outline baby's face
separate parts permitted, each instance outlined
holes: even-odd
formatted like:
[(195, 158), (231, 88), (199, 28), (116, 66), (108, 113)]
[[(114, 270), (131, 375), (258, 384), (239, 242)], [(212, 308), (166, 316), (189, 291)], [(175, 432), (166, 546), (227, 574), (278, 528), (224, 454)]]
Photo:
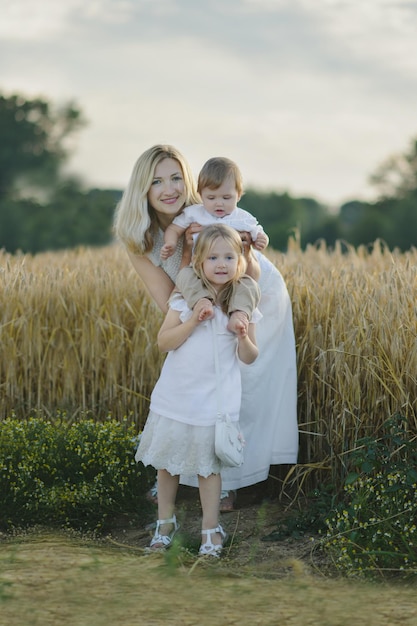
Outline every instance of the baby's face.
[(220, 218), (231, 214), (235, 208), (239, 199), (239, 195), (235, 187), (234, 181), (228, 178), (221, 186), (216, 189), (211, 189), (207, 187), (203, 188), (201, 192), (202, 201), (205, 208), (209, 213), (215, 217)]

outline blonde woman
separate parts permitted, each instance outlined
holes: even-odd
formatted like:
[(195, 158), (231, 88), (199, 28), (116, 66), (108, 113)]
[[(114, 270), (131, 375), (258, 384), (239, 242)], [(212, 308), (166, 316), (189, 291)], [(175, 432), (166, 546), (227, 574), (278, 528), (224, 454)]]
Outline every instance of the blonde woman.
[[(261, 291), (261, 298), (258, 307), (263, 316), (257, 325), (257, 340), (260, 356), (252, 365), (241, 364), (242, 384), (242, 399), (240, 421), (246, 437), (245, 462), (240, 468), (229, 468), (222, 471), (222, 486), (225, 491), (222, 495), (221, 510), (232, 510), (235, 490), (264, 481), (268, 478), (270, 464), (296, 464), (298, 451), (296, 356), (291, 303), (283, 278), (274, 265), (261, 252), (251, 250), (248, 265), (258, 265), (260, 274), (258, 283)], [(190, 168), (184, 157), (175, 147), (168, 145), (155, 145), (143, 153), (138, 159), (115, 215), (115, 234), (125, 246), (134, 267), (157, 306), (166, 314), (176, 278), (183, 261), (183, 246), (190, 261), (192, 241), (188, 246), (186, 238), (179, 240), (175, 253), (166, 260), (161, 259), (161, 250), (164, 243), (164, 231), (177, 215), (188, 205), (201, 203)], [(198, 486), (197, 476), (181, 476), (181, 483), (192, 486)]]

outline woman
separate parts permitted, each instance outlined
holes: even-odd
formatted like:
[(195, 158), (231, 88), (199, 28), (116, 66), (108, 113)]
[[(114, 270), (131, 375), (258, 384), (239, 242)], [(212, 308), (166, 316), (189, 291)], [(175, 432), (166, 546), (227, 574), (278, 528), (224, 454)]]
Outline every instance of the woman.
[[(251, 365), (242, 364), (242, 403), (240, 422), (246, 441), (244, 464), (238, 468), (229, 468), (221, 472), (223, 489), (227, 491), (221, 509), (230, 510), (233, 506), (233, 490), (267, 480), (271, 464), (296, 464), (298, 449), (296, 356), (291, 304), (283, 278), (273, 264), (261, 253), (254, 251), (260, 266), (259, 286), (261, 290), (261, 299), (258, 307), (263, 316), (257, 325), (258, 359)], [(155, 303), (165, 314), (168, 308), (167, 303), (182, 261), (184, 244), (181, 239), (174, 255), (163, 261), (160, 254), (164, 241), (164, 231), (185, 206), (200, 203), (190, 167), (179, 151), (171, 145), (156, 145), (144, 152), (136, 162), (130, 180), (116, 211), (115, 220), (115, 232), (120, 241), (125, 245), (133, 265)], [(192, 486), (198, 486), (197, 476), (181, 476), (181, 483)]]

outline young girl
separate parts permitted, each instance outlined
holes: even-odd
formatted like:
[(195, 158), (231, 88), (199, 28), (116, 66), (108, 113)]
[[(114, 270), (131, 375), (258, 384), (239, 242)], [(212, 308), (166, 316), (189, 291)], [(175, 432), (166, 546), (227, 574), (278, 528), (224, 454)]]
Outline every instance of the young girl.
[[(158, 483), (158, 519), (155, 533), (149, 547), (154, 550), (169, 548), (179, 527), (174, 512), (180, 474), (197, 474), (202, 510), (202, 541), (199, 553), (205, 555), (220, 556), (226, 535), (218, 520), (221, 485), (221, 463), (214, 453), (214, 435), (217, 412), (216, 378), (212, 329), (215, 324), (223, 389), (224, 405), (222, 409), (236, 422), (239, 418), (241, 395), (241, 384), (239, 360), (250, 365), (258, 355), (255, 337), (254, 324), (247, 322), (236, 335), (227, 329), (228, 320), (227, 313), (229, 301), (237, 284), (246, 270), (241, 239), (238, 233), (229, 226), (221, 224), (204, 227), (195, 246), (193, 257), (193, 269), (209, 291), (215, 307), (208, 307), (204, 301), (199, 301), (192, 311), (179, 293), (171, 297), (170, 307), (158, 335), (158, 345), (161, 351), (168, 352), (160, 377), (152, 393), (150, 411), (135, 458), (147, 465), (152, 465), (157, 469)], [(256, 311), (251, 322), (256, 321)]]

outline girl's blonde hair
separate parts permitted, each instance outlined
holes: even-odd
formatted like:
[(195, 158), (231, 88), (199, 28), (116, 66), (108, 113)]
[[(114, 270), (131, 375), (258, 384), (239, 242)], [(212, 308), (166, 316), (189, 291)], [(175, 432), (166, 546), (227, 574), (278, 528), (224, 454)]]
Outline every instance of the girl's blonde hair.
[(231, 160), (224, 157), (213, 157), (204, 164), (199, 174), (198, 179), (197, 189), (200, 194), (204, 188), (215, 189), (219, 188), (227, 179), (231, 178), (234, 182), (236, 190), (240, 197), (243, 193), (243, 179), (239, 167)]
[(122, 197), (116, 209), (114, 221), (114, 232), (117, 238), (126, 246), (128, 250), (136, 254), (142, 255), (152, 250), (154, 242), (154, 234), (158, 226), (156, 213), (148, 202), (148, 192), (153, 181), (156, 167), (160, 162), (167, 158), (172, 158), (178, 162), (182, 171), (184, 182), (186, 197), (184, 206), (201, 202), (196, 189), (195, 181), (190, 167), (184, 156), (174, 147), (170, 145), (158, 144), (145, 151), (136, 161), (130, 179)]
[[(246, 270), (247, 266), (246, 260), (243, 254), (243, 247), (240, 235), (236, 230), (227, 225), (215, 223), (204, 227), (199, 234), (194, 249), (192, 263), (195, 272), (216, 302), (226, 314), (228, 311), (228, 306), (233, 295), (237, 283), (244, 274)], [(203, 267), (204, 262), (208, 257), (215, 242), (219, 237), (229, 243), (238, 256), (237, 270), (235, 276), (217, 293), (207, 279), (204, 272)]]

